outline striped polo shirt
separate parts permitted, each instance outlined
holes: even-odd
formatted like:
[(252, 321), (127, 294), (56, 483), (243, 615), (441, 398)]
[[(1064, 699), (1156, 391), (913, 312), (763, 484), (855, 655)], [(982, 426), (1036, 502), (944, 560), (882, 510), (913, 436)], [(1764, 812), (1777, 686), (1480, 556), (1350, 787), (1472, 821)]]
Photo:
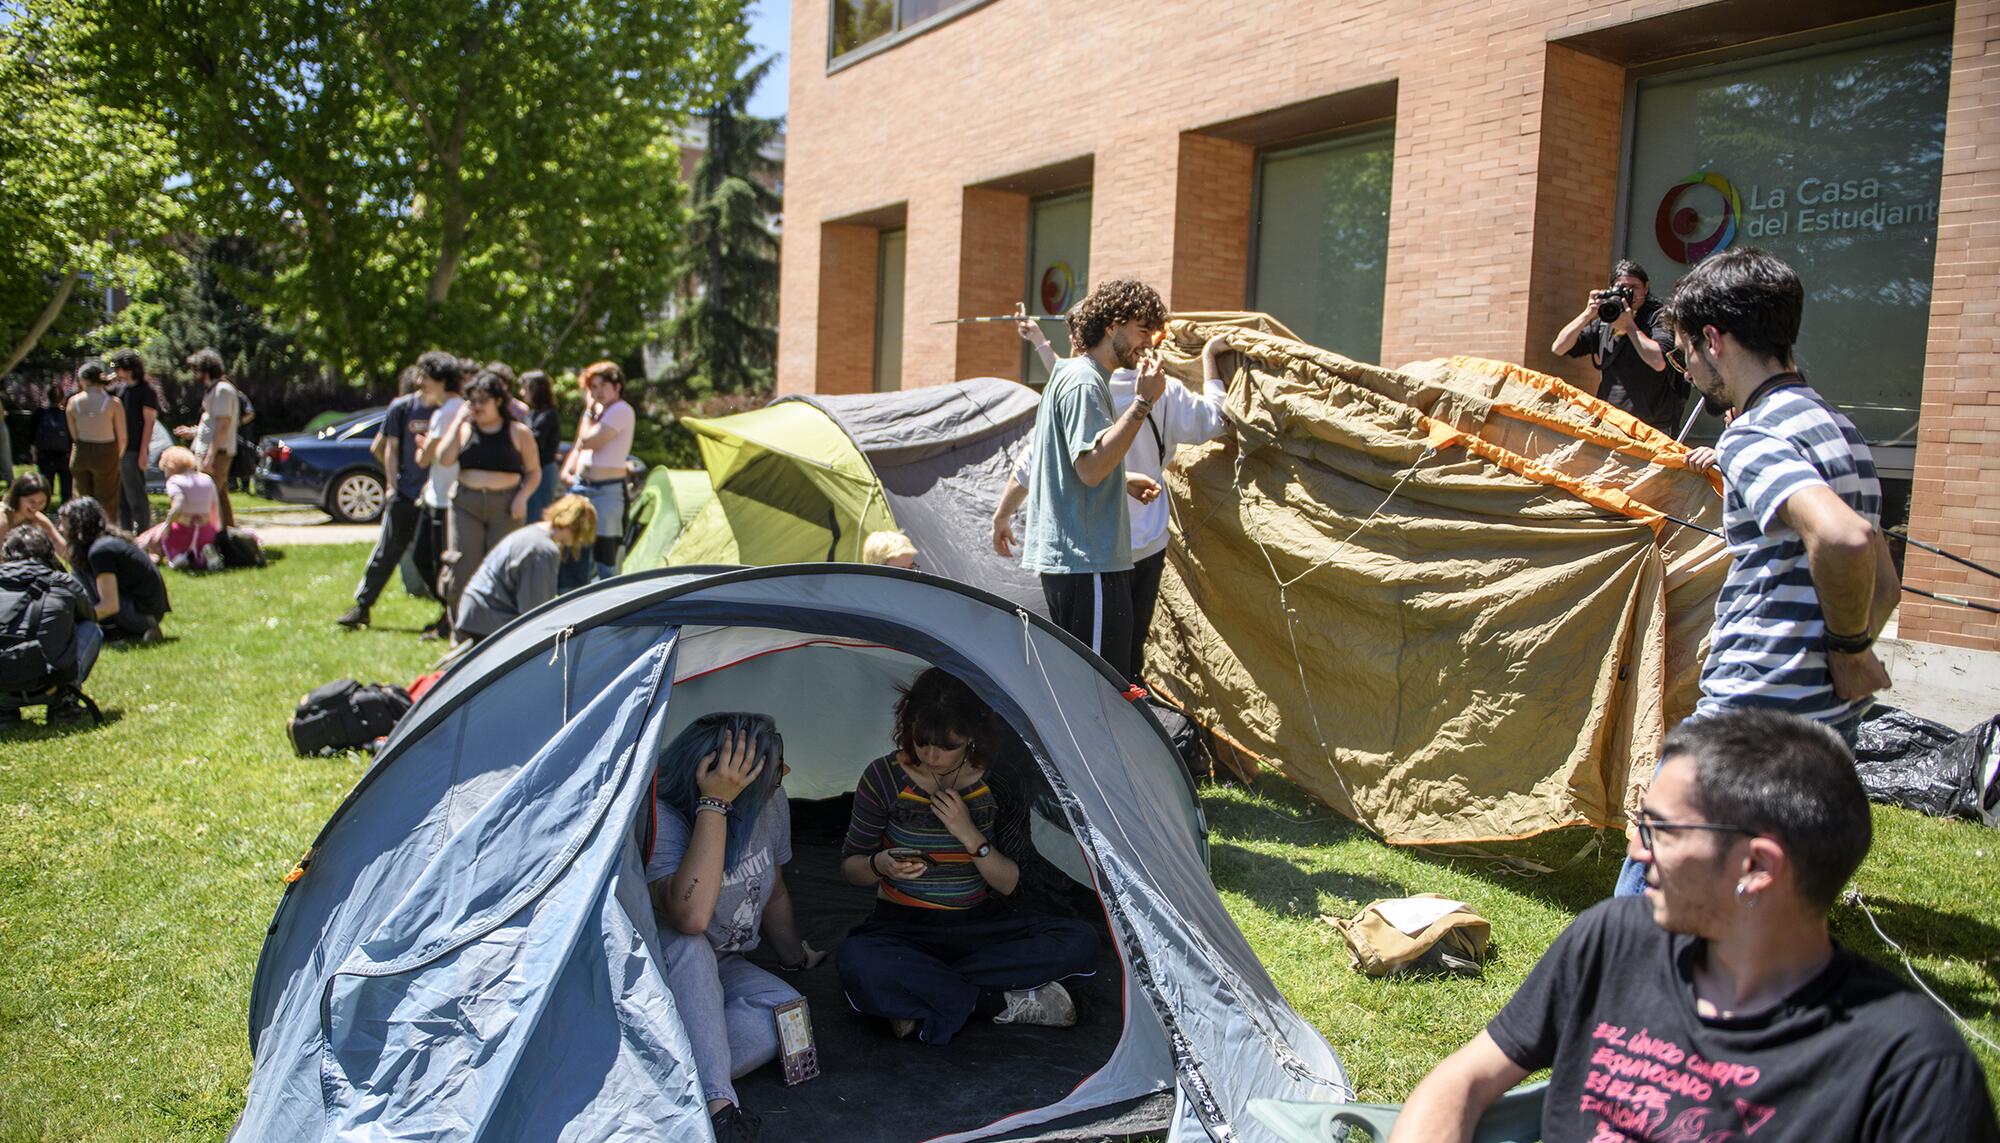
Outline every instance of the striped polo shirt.
[(1718, 599), (1709, 655), (1703, 667), (1697, 717), (1711, 716), (1731, 707), (1775, 707), (1827, 724), (1862, 709), (1867, 700), (1845, 701), (1835, 697), (1821, 640), (1825, 625), (1802, 537), (1779, 517), (1780, 509), (1797, 491), (1826, 485), (1859, 514), (1880, 526), (1881, 491), (1871, 453), (1853, 424), (1812, 389), (1798, 384), (1768, 390), (1728, 426), (1717, 443), (1725, 485), (1725, 542), (1734, 560)]

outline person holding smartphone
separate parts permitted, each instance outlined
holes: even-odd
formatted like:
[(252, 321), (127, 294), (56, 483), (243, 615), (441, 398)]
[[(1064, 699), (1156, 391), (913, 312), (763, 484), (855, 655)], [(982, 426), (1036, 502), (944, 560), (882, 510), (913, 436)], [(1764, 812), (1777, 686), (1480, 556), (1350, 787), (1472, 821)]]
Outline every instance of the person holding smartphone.
[(1011, 907), (1006, 901), (1021, 884), (1021, 862), (1031, 855), (1026, 809), (1003, 782), (988, 781), (1000, 731), (994, 714), (967, 684), (940, 668), (929, 668), (904, 689), (896, 708), (895, 750), (869, 764), (858, 785), (842, 854), (842, 874), (849, 883), (877, 891), (874, 912), (841, 943), (835, 955), (845, 995), (858, 1013), (887, 1019), (898, 1038), (915, 1033), (925, 1044), (944, 1045), (976, 1014), (989, 1015), (995, 1023), (1067, 1027), (1077, 1022), (1074, 1002), (1060, 980), (1095, 971), (1098, 937), (1088, 924)]

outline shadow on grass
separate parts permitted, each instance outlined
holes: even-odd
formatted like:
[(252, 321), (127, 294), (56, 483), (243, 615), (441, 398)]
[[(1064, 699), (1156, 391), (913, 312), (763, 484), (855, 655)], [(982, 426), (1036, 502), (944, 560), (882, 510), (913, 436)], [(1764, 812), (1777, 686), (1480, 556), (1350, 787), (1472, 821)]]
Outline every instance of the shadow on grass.
[(1257, 852), (1226, 841), (1212, 846), (1212, 875), (1217, 887), (1245, 895), (1267, 912), (1282, 916), (1315, 917), (1326, 910), (1319, 905), (1322, 893), (1355, 904), (1333, 907), (1330, 911), (1344, 914), (1375, 899), (1409, 896), (1411, 891), (1402, 883), (1335, 869), (1307, 869), (1285, 858)]
[[(1936, 977), (1921, 962), (1916, 967), (1929, 985), (1964, 1018), (2000, 1018), (2000, 930), (1986, 920), (1886, 897), (1867, 897), (1867, 903), (1884, 932), (1917, 960), (1942, 959), (1969, 963), (1986, 976), (1984, 987), (1969, 986), (1958, 980)], [(1907, 973), (1897, 952), (1882, 941), (1860, 909), (1844, 903), (1833, 910), (1830, 927), (1836, 939), (1905, 978)]]
[(1625, 838), (1621, 832), (1580, 827), (1565, 829), (1519, 841), (1436, 847), (1409, 847), (1404, 851), (1419, 859), (1480, 878), (1496, 886), (1577, 913), (1610, 896), (1624, 856)]
[(124, 715), (121, 707), (99, 706), (104, 719), (101, 725), (87, 713), (52, 724), (46, 721), (46, 716), (26, 715), (21, 722), (0, 725), (0, 742), (18, 742), (23, 743), (56, 740), (89, 734), (108, 729), (123, 719)]

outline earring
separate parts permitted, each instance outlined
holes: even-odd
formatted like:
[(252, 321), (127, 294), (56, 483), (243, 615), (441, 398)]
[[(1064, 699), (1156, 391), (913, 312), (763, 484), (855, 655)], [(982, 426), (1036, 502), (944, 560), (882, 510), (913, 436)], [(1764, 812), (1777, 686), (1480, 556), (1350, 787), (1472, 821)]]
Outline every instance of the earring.
[(1748, 892), (1747, 882), (1739, 880), (1734, 891), (1738, 899), (1747, 907), (1754, 908), (1757, 899)]

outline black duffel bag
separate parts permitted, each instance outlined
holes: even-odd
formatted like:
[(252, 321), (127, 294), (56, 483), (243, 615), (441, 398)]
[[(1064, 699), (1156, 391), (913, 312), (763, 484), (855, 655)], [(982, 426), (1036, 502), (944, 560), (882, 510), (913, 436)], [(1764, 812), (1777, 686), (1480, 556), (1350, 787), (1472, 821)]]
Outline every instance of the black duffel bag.
[(381, 684), (361, 684), (351, 679), (341, 679), (321, 686), (303, 697), (287, 727), (293, 746), (299, 755), (317, 755), (364, 747), (391, 732), (399, 719), (413, 704), (403, 687)]

